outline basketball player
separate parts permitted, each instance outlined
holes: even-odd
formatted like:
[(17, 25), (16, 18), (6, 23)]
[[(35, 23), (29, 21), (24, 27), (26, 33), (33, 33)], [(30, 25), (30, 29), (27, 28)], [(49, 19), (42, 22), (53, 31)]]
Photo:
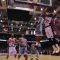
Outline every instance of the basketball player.
[(13, 35), (11, 35), (11, 36), (8, 40), (7, 42), (9, 46), (9, 49), (8, 53), (9, 51), (7, 58), (12, 55), (14, 55), (16, 59), (16, 54), (17, 52), (15, 46), (16, 48), (15, 43), (16, 40)]
[(53, 32), (52, 28), (50, 24), (51, 23), (51, 19), (47, 17), (46, 17), (44, 21), (45, 26), (45, 30), (46, 36), (49, 40), (51, 46), (52, 44), (53, 49), (53, 53), (52, 54), (60, 52), (59, 51), (59, 47), (55, 38)]
[[(36, 47), (36, 44), (31, 44), (31, 49), (30, 47), (31, 53), (31, 54), (36, 54), (36, 60), (39, 60), (38, 55), (39, 53)], [(31, 60), (33, 60), (33, 55), (31, 56)]]
[(24, 36), (24, 34), (21, 35), (23, 36), (19, 38), (19, 51), (18, 60), (20, 58), (22, 54), (24, 55), (25, 59), (26, 60), (28, 59), (27, 52), (27, 40)]

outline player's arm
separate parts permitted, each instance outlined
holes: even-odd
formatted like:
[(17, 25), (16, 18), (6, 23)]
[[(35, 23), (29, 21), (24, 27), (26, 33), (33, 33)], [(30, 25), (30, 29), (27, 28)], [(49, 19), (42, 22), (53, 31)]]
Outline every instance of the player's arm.
[(19, 39), (18, 44), (21, 44), (22, 42), (20, 38)]
[(17, 38), (15, 41), (15, 44), (19, 44), (19, 40)]
[(7, 44), (9, 44), (10, 37), (7, 41)]

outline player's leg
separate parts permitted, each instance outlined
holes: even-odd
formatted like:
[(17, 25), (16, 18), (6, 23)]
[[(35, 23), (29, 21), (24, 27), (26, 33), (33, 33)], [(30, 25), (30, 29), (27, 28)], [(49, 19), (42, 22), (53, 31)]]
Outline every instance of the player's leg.
[(30, 57), (32, 58), (29, 60), (33, 60), (33, 54), (32, 53)]
[(52, 48), (53, 49), (52, 54), (54, 54), (56, 49), (52, 38), (48, 38), (49, 42), (49, 43)]
[(13, 54), (16, 59), (17, 52), (15, 47), (13, 47)]
[(19, 50), (18, 59), (20, 59), (22, 52), (23, 54), (23, 49), (20, 45), (19, 47)]
[(27, 52), (27, 47), (23, 47), (24, 49), (24, 54), (25, 60), (28, 60), (28, 55), (27, 54), (28, 50)]
[(34, 47), (37, 49), (35, 49), (36, 59), (37, 60), (39, 60), (39, 52), (40, 46), (39, 45)]
[(28, 60), (28, 56), (26, 55), (24, 55), (25, 59), (26, 60)]
[(7, 52), (8, 52), (6, 57), (8, 60), (9, 56), (9, 47), (7, 47)]
[(59, 48), (60, 48), (58, 44), (58, 41), (54, 38), (53, 37), (54, 44), (56, 48), (56, 53), (59, 53)]
[(12, 48), (10, 46), (8, 49), (7, 60), (11, 54), (12, 50)]
[(51, 40), (52, 44), (51, 42), (53, 50), (52, 54), (55, 54), (57, 50), (55, 38), (51, 38)]

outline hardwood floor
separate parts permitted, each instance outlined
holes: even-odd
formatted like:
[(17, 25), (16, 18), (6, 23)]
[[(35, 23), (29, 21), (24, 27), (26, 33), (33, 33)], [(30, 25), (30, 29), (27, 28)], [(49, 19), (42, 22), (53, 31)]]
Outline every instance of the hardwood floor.
[[(60, 56), (56, 56), (46, 55), (39, 55), (38, 59), (41, 60), (60, 60)], [(6, 56), (0, 56), (0, 60), (20, 60), (25, 60), (23, 56), (22, 55), (20, 59), (16, 58), (18, 57), (14, 58), (14, 56), (11, 56), (7, 59), (6, 58)], [(34, 54), (33, 59), (34, 60), (36, 60), (36, 56)], [(28, 60), (31, 60), (31, 56), (28, 56)]]

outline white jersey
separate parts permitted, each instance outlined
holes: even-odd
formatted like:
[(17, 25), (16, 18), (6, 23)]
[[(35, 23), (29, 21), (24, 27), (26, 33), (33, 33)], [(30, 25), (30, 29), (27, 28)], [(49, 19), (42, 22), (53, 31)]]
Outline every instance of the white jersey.
[(49, 26), (45, 28), (45, 31), (47, 38), (53, 38), (53, 33), (51, 27), (52, 26)]
[(8, 42), (9, 46), (15, 46), (15, 38), (9, 38)]
[(27, 39), (26, 39), (23, 37), (19, 38), (20, 41), (21, 39), (21, 44), (19, 45), (27, 46)]

